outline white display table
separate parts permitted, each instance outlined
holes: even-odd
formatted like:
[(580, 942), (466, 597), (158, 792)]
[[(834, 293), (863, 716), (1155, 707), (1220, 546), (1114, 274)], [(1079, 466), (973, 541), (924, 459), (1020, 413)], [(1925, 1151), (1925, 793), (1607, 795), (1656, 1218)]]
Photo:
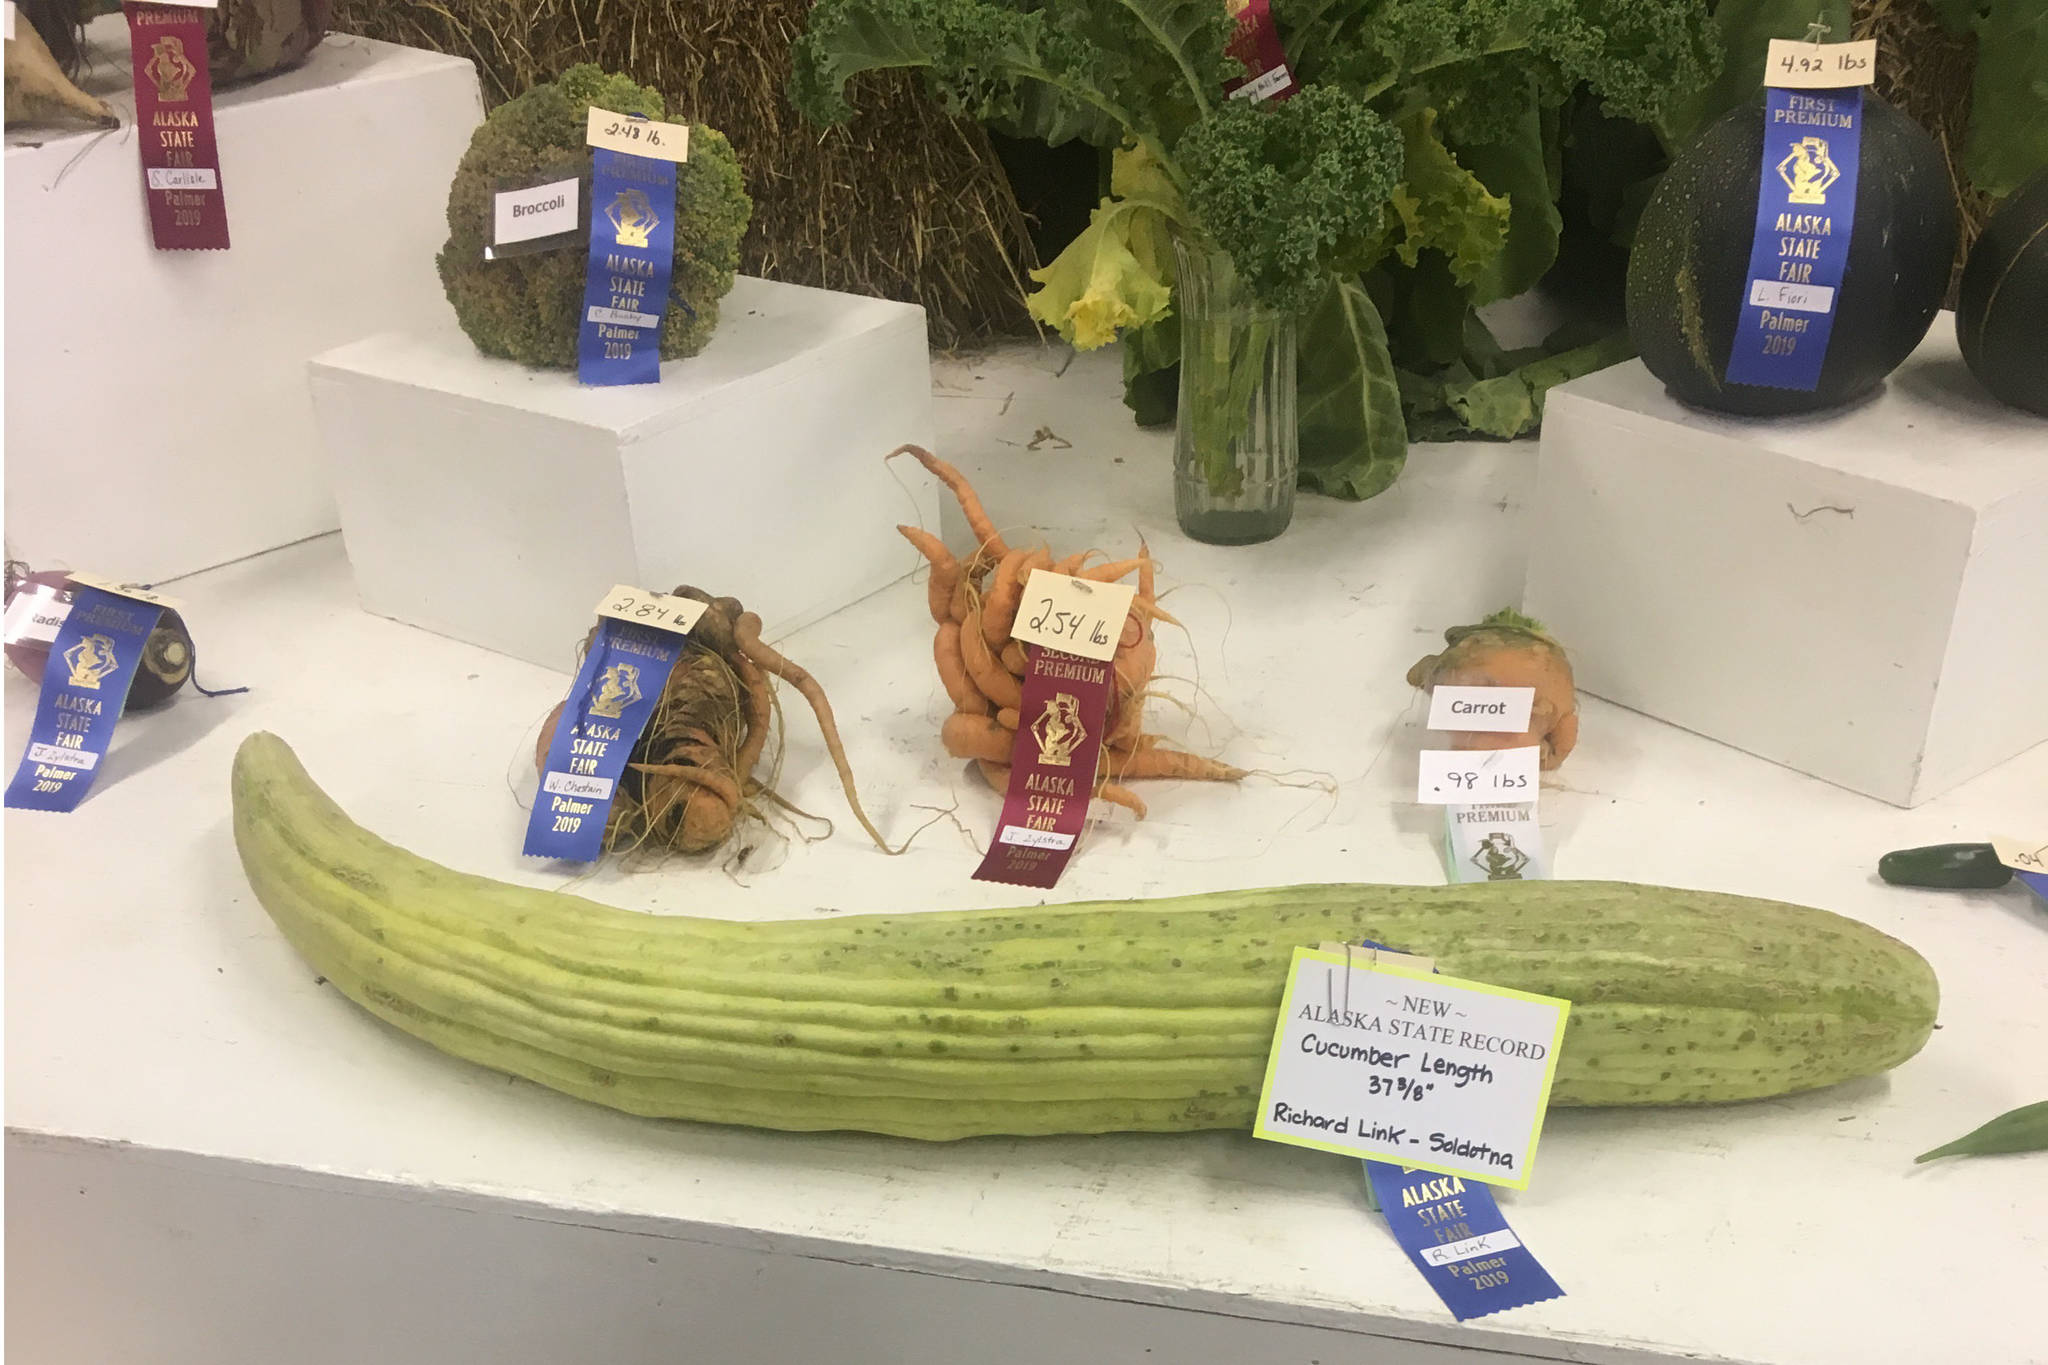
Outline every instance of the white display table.
[[(1530, 1191), (1505, 1201), (1511, 1221), (1570, 1296), (1462, 1327), (1451, 1322), (1365, 1204), (1357, 1162), (1224, 1134), (916, 1143), (854, 1135), (790, 1135), (631, 1119), (457, 1062), (391, 1031), (313, 979), (250, 895), (228, 833), (228, 763), (249, 730), (282, 733), (336, 800), (370, 828), (461, 869), (538, 884), (561, 881), (516, 853), (524, 815), (510, 793), (564, 676), (359, 612), (332, 537), (181, 583), (208, 680), (255, 690), (125, 725), (99, 787), (75, 816), (6, 815), (9, 1355), (24, 1363), (488, 1361), (496, 1365), (842, 1362), (1417, 1365), (1466, 1358), (1592, 1362), (1723, 1360), (1799, 1365), (2038, 1360), (2048, 1157), (1911, 1165), (1911, 1156), (2048, 1090), (2048, 910), (2024, 893), (1915, 893), (1875, 882), (1878, 854), (2048, 816), (2048, 749), (2037, 749), (1908, 813), (1594, 700), (1577, 751), (1542, 800), (1560, 874), (1695, 885), (1817, 904), (1865, 919), (1926, 953), (1945, 985), (1941, 1027), (1923, 1054), (1883, 1079), (1720, 1110), (1553, 1113)], [(1180, 588), (1166, 599), (1200, 647), (1162, 639), (1161, 672), (1201, 678), (1214, 741), (1235, 763), (1328, 773), (1336, 787), (1152, 785), (1150, 820), (1096, 832), (1054, 896), (1130, 896), (1313, 880), (1439, 881), (1435, 815), (1409, 803), (1423, 710), (1401, 676), (1444, 628), (1512, 600), (1521, 581), (1531, 445), (1420, 448), (1395, 492), (1362, 507), (1306, 498), (1287, 536), (1263, 548), (1199, 548), (1173, 530), (1167, 440), (1126, 426), (1111, 353), (1072, 366), (1036, 354), (935, 367), (941, 445), (971, 467), (1002, 523), (1061, 485), (1073, 535), (1116, 552), (1144, 531)], [(840, 822), (836, 836), (734, 877), (708, 865), (586, 877), (578, 890), (630, 907), (749, 918), (1005, 904), (1016, 890), (970, 882), (970, 841), (943, 821), (891, 860), (856, 837), (814, 734), (799, 721), (784, 776), (789, 797)], [(832, 691), (872, 815), (899, 838), (948, 805), (985, 840), (997, 800), (937, 749), (942, 711), (921, 584), (901, 583), (784, 642)], [(9, 756), (23, 744), (33, 689), (8, 677)], [(1024, 449), (1048, 425), (1071, 449)]]

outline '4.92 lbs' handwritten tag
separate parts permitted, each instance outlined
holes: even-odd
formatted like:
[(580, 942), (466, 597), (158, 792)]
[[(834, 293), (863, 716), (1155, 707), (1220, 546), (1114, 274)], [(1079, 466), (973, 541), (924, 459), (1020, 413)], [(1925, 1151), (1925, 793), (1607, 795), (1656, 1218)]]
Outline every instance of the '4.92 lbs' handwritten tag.
[(1379, 1160), (1498, 1185), (1526, 1189), (1570, 1002), (1370, 961), (1369, 955), (1297, 947), (1255, 1122), (1255, 1137)]

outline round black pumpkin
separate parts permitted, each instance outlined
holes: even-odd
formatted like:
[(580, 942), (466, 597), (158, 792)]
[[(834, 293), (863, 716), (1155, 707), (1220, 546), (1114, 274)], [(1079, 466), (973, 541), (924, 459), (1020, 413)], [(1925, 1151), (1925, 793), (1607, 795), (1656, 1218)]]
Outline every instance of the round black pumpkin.
[(2008, 197), (1993, 213), (1971, 251), (1960, 282), (1957, 309), (1957, 332), (1962, 356), (1973, 374), (1995, 397), (2014, 406), (2048, 416), (2048, 169), (2043, 170)]
[(1942, 156), (1936, 142), (1914, 121), (1866, 91), (1854, 223), (1825, 358), (1813, 392), (1727, 382), (1726, 370), (1748, 291), (1765, 127), (1763, 95), (1715, 120), (1673, 161), (1641, 216), (1629, 264), (1626, 304), (1629, 333), (1648, 368), (1680, 402), (1717, 411), (1762, 416), (1810, 412), (1845, 404), (1869, 392), (1907, 358), (1924, 337), (1946, 293), (1956, 247), (1955, 203)]

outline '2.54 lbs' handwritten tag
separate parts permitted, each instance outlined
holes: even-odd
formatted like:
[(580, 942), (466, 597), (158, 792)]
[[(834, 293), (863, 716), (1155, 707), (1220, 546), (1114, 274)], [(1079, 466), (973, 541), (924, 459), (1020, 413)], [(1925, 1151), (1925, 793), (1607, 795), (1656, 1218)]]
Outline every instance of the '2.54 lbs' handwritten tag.
[(1027, 579), (1023, 599), (1011, 632), (1015, 639), (1100, 662), (1112, 659), (1119, 645), (1136, 589), (1132, 584), (1100, 583), (1042, 570), (1033, 570)]

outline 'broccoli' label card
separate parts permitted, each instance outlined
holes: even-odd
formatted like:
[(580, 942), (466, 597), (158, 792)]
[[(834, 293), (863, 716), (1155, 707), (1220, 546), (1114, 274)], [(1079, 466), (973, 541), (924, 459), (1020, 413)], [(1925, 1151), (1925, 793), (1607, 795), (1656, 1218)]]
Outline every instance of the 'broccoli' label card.
[(1296, 948), (1254, 1126), (1256, 1137), (1517, 1188), (1526, 1188), (1551, 1087), (1570, 1002), (1309, 948)]

